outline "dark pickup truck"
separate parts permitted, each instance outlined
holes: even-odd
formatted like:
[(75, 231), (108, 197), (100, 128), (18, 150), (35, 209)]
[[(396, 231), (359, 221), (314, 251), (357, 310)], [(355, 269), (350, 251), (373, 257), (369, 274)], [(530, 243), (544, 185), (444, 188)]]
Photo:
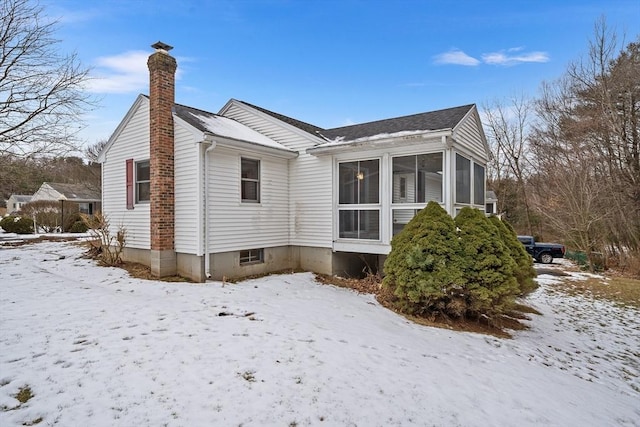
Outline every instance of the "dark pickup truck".
[(528, 253), (538, 262), (546, 264), (552, 263), (554, 258), (563, 258), (565, 253), (565, 246), (553, 243), (539, 243), (535, 241), (534, 237), (530, 236), (517, 236), (519, 241), (524, 245)]

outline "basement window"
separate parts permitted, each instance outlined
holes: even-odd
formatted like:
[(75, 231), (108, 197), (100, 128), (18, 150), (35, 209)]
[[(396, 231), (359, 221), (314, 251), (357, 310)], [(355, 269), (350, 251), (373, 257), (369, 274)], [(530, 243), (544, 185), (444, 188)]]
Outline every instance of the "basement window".
[(260, 249), (256, 249), (244, 250), (240, 251), (240, 262), (239, 260), (240, 265), (244, 265), (262, 263), (264, 262), (264, 251), (261, 247)]

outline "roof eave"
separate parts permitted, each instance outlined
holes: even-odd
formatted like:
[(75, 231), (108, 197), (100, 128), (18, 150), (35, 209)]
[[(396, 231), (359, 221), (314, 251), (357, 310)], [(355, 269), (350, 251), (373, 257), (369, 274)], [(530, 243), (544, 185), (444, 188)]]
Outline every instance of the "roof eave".
[(404, 147), (409, 147), (424, 141), (442, 137), (448, 137), (452, 135), (452, 129), (448, 128), (431, 131), (426, 131), (423, 133), (410, 135), (390, 137), (381, 139), (364, 139), (330, 144), (326, 144), (305, 150), (307, 154), (317, 156), (330, 155), (350, 152), (363, 151), (373, 149)]
[(239, 149), (256, 152), (286, 159), (292, 159), (298, 157), (298, 152), (286, 149), (281, 149), (279, 148), (266, 146), (259, 143), (244, 140), (236, 139), (225, 136), (217, 135), (206, 131), (205, 134), (211, 137), (215, 141), (218, 146), (235, 149)]

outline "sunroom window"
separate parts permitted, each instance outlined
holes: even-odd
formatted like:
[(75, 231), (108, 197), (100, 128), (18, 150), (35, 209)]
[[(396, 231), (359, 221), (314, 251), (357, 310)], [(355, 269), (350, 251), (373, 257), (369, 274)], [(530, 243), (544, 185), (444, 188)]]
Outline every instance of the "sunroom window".
[(339, 227), (339, 238), (380, 240), (380, 197), (379, 190), (380, 186), (379, 177), (380, 165), (378, 159), (370, 160), (343, 162), (339, 164), (338, 178), (339, 192), (339, 213), (338, 217)]
[(393, 158), (393, 188), (392, 203), (425, 203), (432, 200), (442, 203), (443, 171), (443, 153), (436, 153), (397, 157)]
[(485, 205), (485, 168), (478, 164), (474, 163), (474, 204), (479, 205)]
[(455, 197), (456, 203), (471, 204), (471, 161), (457, 153), (456, 155), (456, 195)]

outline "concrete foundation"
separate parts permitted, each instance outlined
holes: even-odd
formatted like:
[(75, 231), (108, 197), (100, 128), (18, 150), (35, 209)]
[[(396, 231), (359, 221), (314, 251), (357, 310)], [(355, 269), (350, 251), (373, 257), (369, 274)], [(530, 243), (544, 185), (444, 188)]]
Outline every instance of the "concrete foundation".
[[(316, 273), (346, 277), (362, 277), (370, 271), (374, 273), (381, 272), (386, 256), (382, 255), (341, 252), (334, 252), (329, 248), (293, 246), (285, 246), (272, 248), (264, 248), (264, 262), (240, 265), (240, 251), (210, 254), (210, 271), (212, 280), (220, 280), (233, 279), (291, 269), (309, 271)], [(205, 257), (192, 254), (176, 253), (172, 251), (155, 251), (131, 248), (125, 248), (123, 255), (124, 260), (143, 264), (151, 267), (152, 273), (160, 277), (179, 275), (195, 282), (203, 282), (207, 280), (205, 268)]]
[(212, 280), (222, 280), (243, 277), (296, 268), (297, 264), (292, 260), (291, 249), (288, 245), (284, 247), (264, 248), (264, 262), (240, 265), (240, 252), (238, 251), (210, 254), (210, 272)]
[(205, 282), (206, 280), (204, 261), (204, 256), (199, 256), (190, 254), (176, 253), (176, 261), (177, 273), (179, 276), (187, 278), (195, 282)]
[(150, 263), (151, 273), (157, 277), (164, 277), (176, 275), (177, 271), (176, 252), (173, 250), (150, 250)]
[(129, 262), (133, 262), (145, 265), (150, 267), (150, 250), (146, 249), (142, 249), (132, 248), (125, 247), (122, 254), (122, 260)]

